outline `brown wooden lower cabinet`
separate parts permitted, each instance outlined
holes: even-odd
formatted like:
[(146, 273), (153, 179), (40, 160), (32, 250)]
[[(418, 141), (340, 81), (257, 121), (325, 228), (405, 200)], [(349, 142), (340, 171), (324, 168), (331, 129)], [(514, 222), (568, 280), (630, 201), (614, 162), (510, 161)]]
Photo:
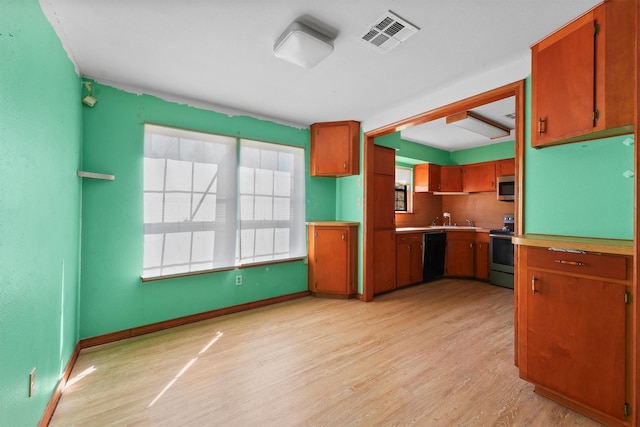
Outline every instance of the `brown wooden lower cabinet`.
[(423, 278), (423, 233), (409, 233), (407, 234), (396, 234), (396, 286), (399, 287), (421, 282)]
[(396, 256), (395, 230), (375, 230), (373, 243), (374, 247), (373, 288), (373, 293), (376, 294), (392, 290), (396, 288)]
[(476, 233), (472, 231), (447, 231), (446, 236), (445, 275), (452, 276), (456, 276), (473, 277), (475, 272), (475, 238)]
[(327, 222), (308, 223), (308, 288), (315, 296), (323, 296), (347, 298), (354, 296), (357, 291), (357, 253), (358, 223)]
[(476, 233), (476, 238), (475, 242), (476, 246), (475, 257), (475, 277), (479, 279), (489, 280), (489, 233), (485, 232), (481, 232)]
[(518, 315), (517, 347), (520, 376), (536, 385), (536, 391), (608, 425), (627, 425), (627, 414), (630, 402), (627, 381), (630, 365), (627, 360), (630, 309), (631, 259), (626, 256), (567, 252), (545, 248), (521, 246), (517, 275)]

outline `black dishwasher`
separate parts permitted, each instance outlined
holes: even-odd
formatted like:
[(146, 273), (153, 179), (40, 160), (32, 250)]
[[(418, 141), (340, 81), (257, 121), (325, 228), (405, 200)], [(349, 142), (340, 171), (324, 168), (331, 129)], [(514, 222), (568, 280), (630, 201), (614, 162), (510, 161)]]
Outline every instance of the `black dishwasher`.
[(434, 233), (423, 233), (423, 281), (426, 282), (432, 281), (437, 279), (444, 275), (445, 261), (446, 233), (442, 232), (438, 232)]

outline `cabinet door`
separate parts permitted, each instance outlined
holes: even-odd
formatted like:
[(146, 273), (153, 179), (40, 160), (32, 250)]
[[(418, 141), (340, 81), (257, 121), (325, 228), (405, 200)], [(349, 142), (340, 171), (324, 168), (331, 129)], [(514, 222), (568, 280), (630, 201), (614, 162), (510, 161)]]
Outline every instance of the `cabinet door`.
[(314, 276), (313, 291), (317, 292), (336, 293), (347, 294), (349, 286), (348, 280), (349, 278), (347, 267), (349, 258), (348, 247), (348, 237), (346, 228), (316, 228), (314, 232)]
[(474, 240), (459, 239), (454, 236), (450, 238), (450, 235), (455, 233), (447, 233), (446, 254), (446, 274), (450, 276), (460, 276), (473, 277), (475, 272), (474, 258), (475, 254), (474, 244)]
[(475, 277), (481, 279), (489, 280), (489, 238), (487, 234), (483, 233), (479, 233), (479, 236), (476, 240), (475, 265)]
[(625, 387), (625, 286), (617, 283), (568, 276), (530, 269), (526, 275), (532, 291), (525, 293), (527, 300), (526, 327), (527, 341), (527, 365), (528, 379), (540, 385), (597, 410), (620, 419), (624, 419)]
[(462, 191), (462, 166), (441, 166), (441, 170), (440, 183), (441, 191), (446, 192), (458, 192)]
[(411, 263), (412, 259), (411, 254), (411, 249), (410, 236), (407, 234), (398, 234), (396, 237), (396, 286), (400, 287), (412, 283), (411, 276)]
[(379, 174), (375, 173), (373, 178), (375, 191), (374, 194), (374, 216), (373, 220), (374, 224), (374, 229), (395, 229), (395, 176)]
[(418, 164), (414, 166), (414, 192), (429, 192), (440, 191), (441, 188), (440, 183), (440, 175), (441, 167), (442, 166), (430, 163), (423, 164)]
[(395, 235), (395, 231), (391, 230), (376, 230), (374, 233), (374, 239), (373, 243), (374, 247), (373, 287), (374, 294), (375, 294), (395, 289), (396, 285), (396, 257), (395, 252), (396, 248)]
[(423, 247), (422, 234), (412, 234), (410, 238), (410, 283), (417, 283), (422, 282), (423, 278)]
[(505, 160), (500, 160), (496, 162), (496, 176), (511, 176), (515, 175), (515, 159), (503, 159)]
[(395, 150), (384, 146), (374, 145), (374, 173), (378, 174), (391, 175), (395, 177)]
[(594, 56), (595, 36), (595, 22), (588, 19), (568, 34), (552, 43), (535, 45), (532, 49), (532, 65), (533, 99), (535, 103), (532, 116), (532, 146), (539, 146), (554, 140), (590, 131), (594, 126), (594, 113), (595, 103), (594, 80), (595, 60)]
[(483, 163), (478, 163), (466, 165), (463, 166), (463, 190), (467, 192), (478, 192), (495, 191), (495, 178), (496, 174), (495, 169), (495, 162), (487, 162)]
[(311, 176), (338, 176), (355, 175), (359, 174), (359, 122), (345, 121), (343, 122), (334, 122), (316, 123), (311, 126), (311, 168), (310, 172)]

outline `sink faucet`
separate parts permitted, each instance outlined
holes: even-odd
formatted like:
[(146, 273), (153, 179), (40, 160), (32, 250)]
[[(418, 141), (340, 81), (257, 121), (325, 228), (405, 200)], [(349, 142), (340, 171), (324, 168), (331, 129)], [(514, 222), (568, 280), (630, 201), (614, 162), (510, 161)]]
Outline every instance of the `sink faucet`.
[(465, 220), (468, 226), (473, 227), (474, 225), (473, 221), (469, 219), (467, 219)]
[(448, 212), (444, 212), (443, 214), (443, 218), (448, 219), (448, 224), (447, 224), (443, 222), (443, 225), (446, 225), (451, 226), (451, 214)]

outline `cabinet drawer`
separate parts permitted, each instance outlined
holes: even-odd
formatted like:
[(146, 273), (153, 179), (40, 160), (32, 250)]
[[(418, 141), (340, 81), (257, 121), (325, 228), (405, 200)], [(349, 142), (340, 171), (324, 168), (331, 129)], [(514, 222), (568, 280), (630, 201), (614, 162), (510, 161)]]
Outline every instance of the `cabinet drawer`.
[(530, 267), (542, 268), (578, 274), (582, 274), (622, 280), (627, 280), (627, 258), (621, 256), (587, 253), (588, 254), (557, 251), (539, 248), (529, 248), (527, 258), (527, 265)]

